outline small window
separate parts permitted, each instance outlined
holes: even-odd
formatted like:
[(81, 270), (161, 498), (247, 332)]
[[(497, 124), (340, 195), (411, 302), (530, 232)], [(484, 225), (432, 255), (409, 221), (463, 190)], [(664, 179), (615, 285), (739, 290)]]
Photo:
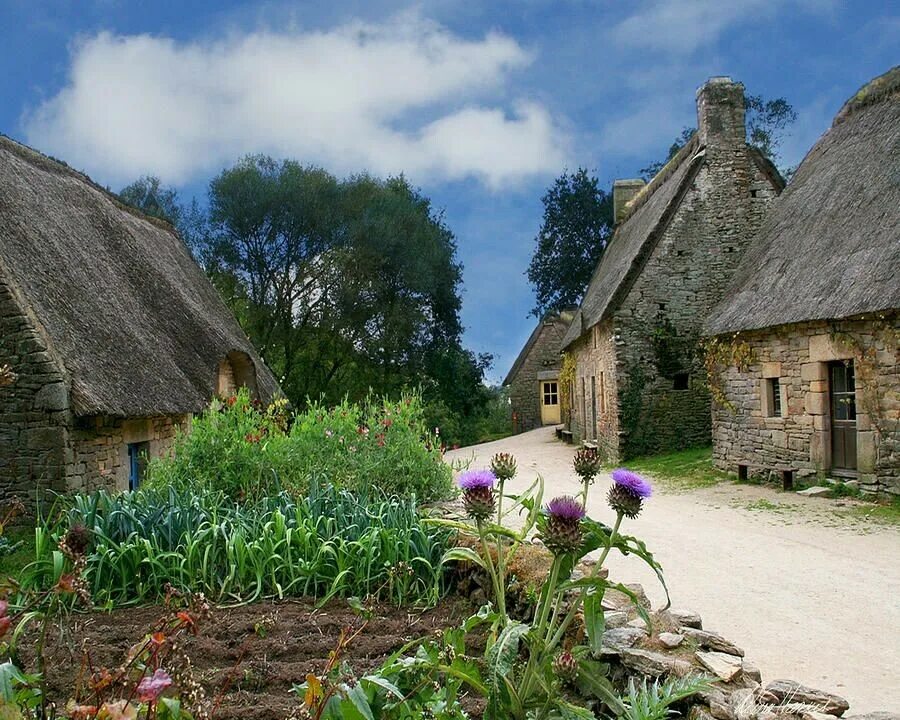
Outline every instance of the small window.
[(146, 469), (149, 453), (149, 442), (128, 443), (129, 475), (129, 490), (137, 490), (146, 475)]
[(779, 378), (770, 378), (766, 380), (767, 385), (768, 405), (770, 412), (769, 417), (781, 417), (782, 413), (781, 396), (780, 382)]
[(673, 377), (673, 390), (689, 390), (689, 373), (676, 373)]
[(558, 396), (558, 383), (554, 381), (555, 382), (544, 382), (542, 387), (543, 403), (546, 406), (553, 406), (557, 405), (559, 401)]

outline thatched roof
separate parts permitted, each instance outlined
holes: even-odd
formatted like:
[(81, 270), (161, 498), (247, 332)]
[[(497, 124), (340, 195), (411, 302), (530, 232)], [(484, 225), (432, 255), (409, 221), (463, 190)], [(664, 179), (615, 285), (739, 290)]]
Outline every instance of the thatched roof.
[(511, 384), (522, 367), (532, 349), (545, 329), (544, 325), (562, 323), (567, 329), (572, 320), (575, 309), (568, 309), (558, 313), (551, 313), (539, 321), (515, 360), (502, 384), (503, 386), (507, 386)]
[(616, 229), (595, 270), (584, 297), (578, 318), (570, 326), (562, 342), (563, 350), (578, 338), (583, 332), (599, 322), (617, 307), (627, 293), (669, 221), (685, 192), (689, 188), (704, 158), (696, 133), (685, 145), (630, 202), (626, 216)]
[(704, 329), (710, 335), (813, 320), (834, 319), (900, 308), (900, 65), (866, 85), (840, 110), (831, 128), (808, 153), (784, 193), (776, 200), (756, 239), (747, 250), (724, 301), (713, 312)]
[(248, 353), (255, 365), (259, 395), (267, 401), (279, 387), (233, 316), (171, 227), (124, 205), (85, 176), (4, 136), (0, 136), (0, 274), (25, 304), (69, 378), (73, 410), (80, 415), (105, 414), (132, 418), (200, 411), (216, 392), (218, 364), (231, 352)]

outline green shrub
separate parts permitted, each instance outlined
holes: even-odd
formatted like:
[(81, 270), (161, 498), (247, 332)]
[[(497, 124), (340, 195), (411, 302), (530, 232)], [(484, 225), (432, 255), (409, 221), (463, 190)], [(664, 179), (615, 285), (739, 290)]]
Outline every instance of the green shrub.
[(253, 405), (245, 391), (227, 402), (214, 401), (209, 410), (194, 420), (190, 432), (178, 436), (171, 456), (150, 462), (148, 487), (220, 491), (233, 498), (258, 498), (285, 490), (300, 495), (307, 490), (311, 477), (325, 477), (336, 487), (359, 491), (374, 487), (388, 493), (414, 496), (426, 502), (452, 494), (451, 470), (443, 462), (439, 439), (426, 425), (419, 395), (404, 395), (398, 403), (372, 398), (362, 405), (345, 402), (332, 409), (313, 402), (305, 412), (289, 417), (283, 414), (283, 406), (276, 405), (264, 410)]
[(181, 491), (174, 489), (146, 489), (114, 495), (104, 491), (60, 501), (72, 503), (52, 521), (39, 522), (36, 532), (36, 560), (24, 571), (24, 587), (37, 590), (54, 586), (63, 565), (57, 543), (71, 525), (81, 523), (91, 530), (93, 539), (84, 573), (97, 604), (121, 605), (156, 601), (164, 596), (167, 584), (186, 592), (202, 592), (216, 602), (243, 602), (265, 597), (312, 596), (371, 596), (397, 602), (436, 602), (441, 592), (440, 558), (447, 547), (448, 531), (424, 525), (411, 498), (388, 497), (377, 491), (353, 494), (312, 482), (308, 495), (299, 500), (285, 493), (252, 501), (234, 501), (222, 493)]

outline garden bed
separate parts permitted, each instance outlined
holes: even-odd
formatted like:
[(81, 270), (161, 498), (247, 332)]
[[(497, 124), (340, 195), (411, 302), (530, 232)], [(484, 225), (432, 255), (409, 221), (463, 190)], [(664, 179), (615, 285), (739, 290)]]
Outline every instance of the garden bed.
[[(196, 635), (186, 638), (184, 648), (211, 702), (218, 706), (213, 716), (218, 720), (277, 720), (289, 717), (299, 704), (290, 688), (304, 681), (308, 673), (321, 673), (344, 628), (363, 622), (345, 601), (335, 600), (317, 609), (315, 601), (294, 601), (257, 603), (240, 607), (215, 609)], [(84, 673), (82, 648), (88, 649), (93, 667), (117, 668), (129, 650), (166, 611), (161, 605), (73, 615), (65, 625), (62, 638), (57, 629), (47, 643), (47, 691), (52, 700), (64, 705)], [(419, 610), (410, 607), (378, 606), (364, 631), (350, 645), (344, 658), (358, 674), (370, 671), (407, 642), (459, 624), (474, 611), (470, 603), (457, 597), (445, 600), (433, 609)], [(468, 708), (478, 713), (477, 702)]]

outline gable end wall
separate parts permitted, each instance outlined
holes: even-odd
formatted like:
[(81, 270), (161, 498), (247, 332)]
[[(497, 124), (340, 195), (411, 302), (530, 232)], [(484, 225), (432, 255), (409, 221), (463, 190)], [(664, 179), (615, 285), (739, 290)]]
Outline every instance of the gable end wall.
[(0, 274), (0, 365), (9, 364), (16, 375), (16, 381), (10, 386), (0, 388), (0, 504), (16, 497), (25, 502), (27, 513), (33, 513), (39, 490), (65, 491), (66, 469), (72, 458), (68, 437), (69, 397), (65, 376), (52, 356), (41, 334), (18, 300), (17, 295)]

